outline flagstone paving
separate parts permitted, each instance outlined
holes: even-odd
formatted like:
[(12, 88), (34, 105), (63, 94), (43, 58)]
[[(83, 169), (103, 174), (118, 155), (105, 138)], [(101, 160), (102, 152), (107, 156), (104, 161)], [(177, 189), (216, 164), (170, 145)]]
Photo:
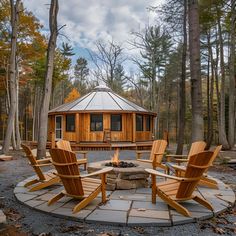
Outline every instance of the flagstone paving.
[(60, 217), (68, 218), (77, 221), (92, 222), (108, 224), (127, 225), (144, 225), (167, 226), (183, 224), (194, 222), (207, 219), (217, 215), (233, 205), (235, 201), (235, 195), (229, 186), (225, 185), (222, 181), (217, 180), (220, 189), (211, 189), (203, 187), (199, 187), (196, 191), (196, 194), (199, 194), (210, 202), (214, 208), (213, 212), (203, 207), (194, 201), (190, 201), (182, 203), (191, 213), (192, 217), (185, 217), (180, 214), (170, 207), (158, 197), (155, 205), (151, 203), (151, 188), (142, 188), (127, 190), (123, 190), (107, 191), (108, 200), (105, 204), (101, 204), (101, 195), (94, 199), (89, 205), (79, 212), (75, 214), (71, 213), (73, 208), (77, 203), (77, 200), (66, 197), (62, 198), (61, 200), (50, 206), (47, 205), (47, 201), (55, 194), (62, 190), (63, 188), (60, 184), (41, 190), (33, 192), (28, 192), (28, 189), (22, 186), (29, 179), (33, 179), (31, 177), (19, 183), (18, 183), (14, 190), (14, 193), (17, 199), (22, 203), (34, 209)]

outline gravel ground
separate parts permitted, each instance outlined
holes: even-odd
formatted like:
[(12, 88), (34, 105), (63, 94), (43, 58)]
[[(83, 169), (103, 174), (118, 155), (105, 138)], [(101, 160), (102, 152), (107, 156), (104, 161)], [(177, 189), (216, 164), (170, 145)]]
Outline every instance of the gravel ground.
[[(175, 236), (198, 235), (217, 235), (221, 234), (236, 235), (236, 209), (235, 207), (227, 212), (220, 215), (210, 220), (177, 226), (169, 227), (129, 227), (81, 223), (58, 218), (45, 214), (29, 208), (19, 203), (15, 198), (13, 192), (14, 186), (20, 181), (33, 174), (33, 170), (29, 167), (27, 159), (23, 157), (22, 152), (11, 152), (10, 154), (14, 156), (14, 160), (0, 163), (0, 209), (2, 208), (7, 217), (7, 226), (0, 226), (0, 235), (5, 236), (9, 235), (10, 236), (15, 235), (19, 236), (32, 235), (38, 235), (42, 236), (53, 235), (59, 236), (64, 235), (85, 235), (92, 236), (96, 235), (105, 236), (128, 236), (151, 235), (171, 235)], [(231, 186), (236, 193), (236, 171), (224, 165), (219, 165), (211, 169), (211, 175), (215, 176)], [(98, 151), (94, 152), (90, 151), (88, 156), (90, 161), (98, 161), (100, 160), (109, 159), (113, 152), (105, 151)], [(134, 159), (135, 155), (134, 151), (121, 151), (120, 156), (126, 156), (126, 159)], [(235, 157), (236, 156), (236, 152), (232, 152), (230, 153), (224, 152), (224, 155)]]

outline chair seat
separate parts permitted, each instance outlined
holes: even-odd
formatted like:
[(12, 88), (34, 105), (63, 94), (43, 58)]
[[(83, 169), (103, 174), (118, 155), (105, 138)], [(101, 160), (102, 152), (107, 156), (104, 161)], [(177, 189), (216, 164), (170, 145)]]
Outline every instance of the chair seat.
[(56, 172), (51, 172), (44, 174), (46, 180), (45, 181), (49, 180), (53, 178), (57, 177)]
[(181, 182), (179, 182), (175, 180), (168, 180), (166, 181), (165, 181), (161, 183), (157, 184), (157, 188), (161, 191), (167, 195), (171, 197), (174, 196), (172, 197), (176, 196), (180, 183)]
[(101, 187), (101, 181), (100, 179), (90, 178), (82, 178), (82, 184), (84, 192), (84, 197), (87, 197), (88, 196), (93, 192), (100, 187)]

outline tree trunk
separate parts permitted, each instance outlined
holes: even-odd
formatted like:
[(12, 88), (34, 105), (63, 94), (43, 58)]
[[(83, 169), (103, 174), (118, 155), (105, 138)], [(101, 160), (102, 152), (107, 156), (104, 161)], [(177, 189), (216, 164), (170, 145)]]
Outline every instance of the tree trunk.
[(16, 72), (17, 70), (16, 77), (16, 105), (15, 122), (15, 126), (16, 142), (16, 150), (19, 150), (20, 149), (21, 141), (20, 131), (19, 122), (19, 77), (18, 64), (16, 61)]
[[(213, 102), (214, 84), (214, 62), (211, 44), (210, 38), (211, 40), (211, 36), (210, 31), (207, 35), (208, 53), (208, 67), (207, 86), (207, 114), (208, 118), (207, 133), (207, 144), (206, 149), (207, 151), (210, 147), (213, 139)], [(210, 73), (211, 75), (211, 80), (210, 77)], [(211, 70), (211, 74), (210, 72)]]
[(236, 94), (235, 81), (235, 25), (236, 17), (235, 0), (231, 0), (231, 19), (230, 46), (230, 62), (229, 69), (230, 67), (229, 74), (229, 108), (228, 133), (228, 138), (229, 144), (231, 148), (234, 146), (235, 140), (235, 98)]
[(183, 29), (183, 33), (184, 35), (183, 39), (182, 58), (182, 66), (181, 77), (180, 79), (178, 93), (179, 91), (179, 97), (178, 102), (179, 100), (178, 109), (178, 121), (177, 140), (177, 147), (176, 154), (182, 154), (183, 150), (184, 142), (185, 119), (185, 113), (186, 107), (185, 109), (186, 103), (185, 87), (186, 73), (186, 62), (187, 42), (187, 3), (188, 2), (184, 1), (184, 10)]
[(190, 61), (191, 83), (191, 93), (192, 115), (192, 142), (199, 140), (203, 140), (204, 130), (204, 126), (202, 108), (202, 87), (201, 82), (200, 59), (200, 36), (199, 17), (198, 0), (188, 0), (189, 33), (189, 41)]
[[(226, 135), (225, 122), (225, 77), (224, 58), (224, 49), (222, 33), (221, 27), (221, 23), (219, 13), (218, 14), (217, 21), (219, 38), (220, 56), (220, 64), (221, 78), (220, 97), (220, 111), (219, 134), (219, 140), (222, 145), (222, 148), (225, 149), (229, 149), (229, 146)], [(218, 8), (217, 11), (218, 12), (219, 12)]]
[(52, 87), (53, 65), (54, 67), (54, 57), (56, 45), (56, 41), (58, 32), (57, 27), (57, 16), (59, 7), (58, 2), (58, 0), (51, 0), (49, 19), (50, 35), (50, 36), (47, 53), (47, 64), (45, 79), (44, 89), (44, 93), (41, 106), (40, 115), (40, 127), (39, 129), (38, 140), (37, 157), (40, 158), (44, 156), (45, 156), (46, 150), (47, 135), (48, 117), (49, 106)]
[(16, 2), (14, 5), (14, 0), (11, 0), (11, 25), (12, 29), (11, 38), (11, 43), (10, 64), (10, 109), (9, 109), (7, 125), (6, 133), (2, 149), (3, 153), (7, 153), (9, 150), (12, 135), (14, 127), (15, 114), (16, 110), (16, 59), (15, 61), (16, 56), (17, 36), (19, 18), (19, 14), (20, 0), (16, 0)]

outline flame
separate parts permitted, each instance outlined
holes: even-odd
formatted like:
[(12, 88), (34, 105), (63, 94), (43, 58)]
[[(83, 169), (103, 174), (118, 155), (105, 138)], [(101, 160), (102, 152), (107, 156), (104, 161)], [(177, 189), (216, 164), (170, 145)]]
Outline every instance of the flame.
[(111, 159), (112, 163), (116, 163), (114, 164), (118, 165), (120, 161), (119, 158), (119, 150), (117, 149), (114, 154), (112, 158)]

